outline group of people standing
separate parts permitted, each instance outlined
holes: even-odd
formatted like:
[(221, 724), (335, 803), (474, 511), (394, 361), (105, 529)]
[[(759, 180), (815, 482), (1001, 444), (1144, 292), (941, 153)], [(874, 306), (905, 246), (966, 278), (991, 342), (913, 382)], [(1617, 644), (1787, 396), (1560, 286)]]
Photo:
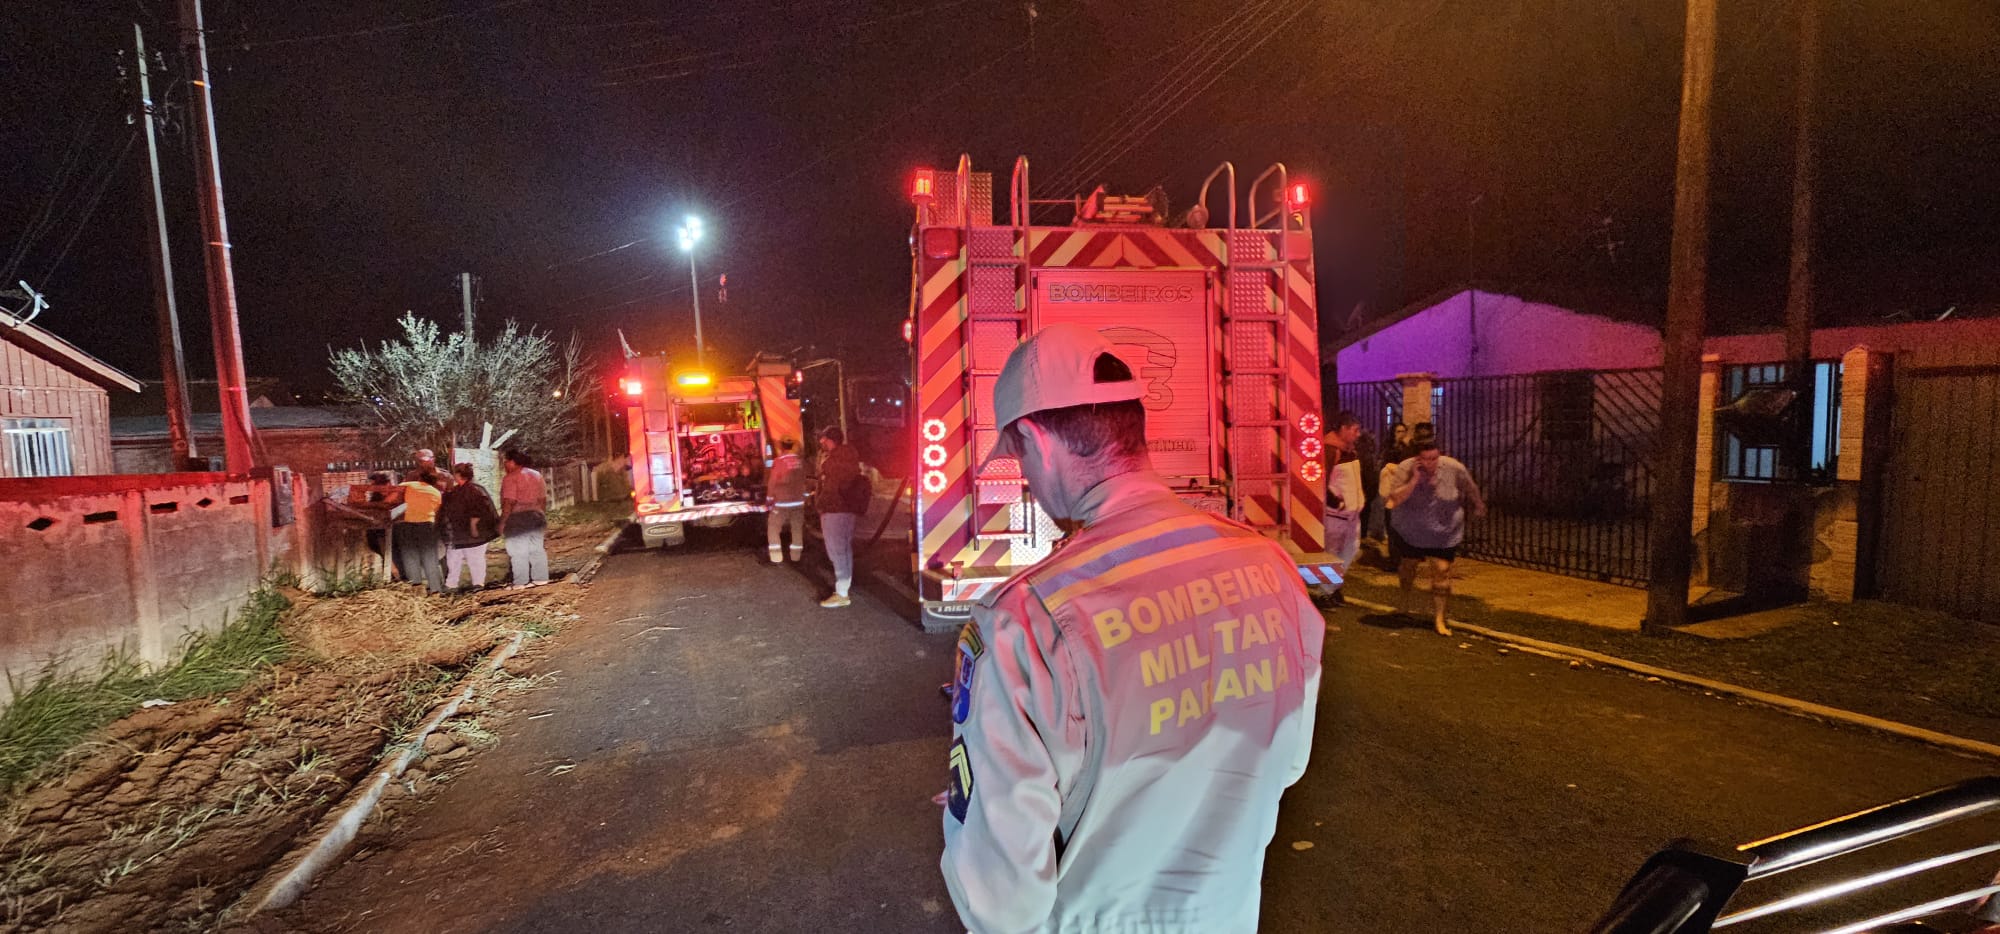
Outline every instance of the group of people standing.
[[(1464, 537), (1466, 519), (1484, 517), (1486, 506), (1483, 494), (1462, 461), (1443, 455), (1429, 422), (1406, 427), (1398, 423), (1377, 472), (1368, 471), (1366, 438), (1354, 413), (1342, 411), (1331, 420), (1324, 444), (1328, 454), (1327, 547), (1344, 570), (1352, 565), (1375, 507), (1380, 506), (1388, 555), (1398, 572), (1402, 612), (1420, 612), (1410, 606), (1419, 569), (1430, 566), (1430, 613), (1435, 631), (1447, 636), (1452, 566)], [(1366, 489), (1367, 479), (1375, 480), (1374, 489)]]
[(395, 483), (388, 474), (376, 474), (369, 479), (378, 502), (403, 509), (391, 526), (392, 562), (398, 576), (405, 581), (423, 583), (430, 593), (459, 589), (462, 581), (477, 589), (486, 586), (487, 545), (504, 535), (515, 588), (549, 583), (548, 560), (544, 543), (547, 503), (546, 485), (529, 456), (515, 448), (503, 452), (503, 476), (497, 508), (493, 495), (475, 480), (475, 467), (469, 463), (454, 464), (449, 478), (439, 471), (432, 450), (415, 451), (416, 465), (406, 479)]
[[(866, 512), (873, 497), (872, 485), (863, 471), (858, 453), (838, 427), (830, 426), (819, 433), (818, 440), (822, 454), (818, 468), (817, 507), (823, 539), (834, 573), (834, 592), (819, 602), (822, 607), (839, 608), (851, 605), (850, 591), (853, 577), (853, 536), (859, 520)], [(781, 439), (767, 484), (768, 515), (767, 524), (768, 557), (773, 565), (804, 560), (804, 513), (811, 477), (793, 439)], [(789, 530), (789, 548), (783, 547), (782, 534)]]

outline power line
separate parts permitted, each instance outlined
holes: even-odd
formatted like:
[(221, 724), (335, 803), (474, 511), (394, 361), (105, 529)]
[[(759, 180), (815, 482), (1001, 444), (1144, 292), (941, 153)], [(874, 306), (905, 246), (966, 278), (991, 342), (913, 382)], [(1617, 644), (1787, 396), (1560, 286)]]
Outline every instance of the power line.
[[(1289, 14), (1275, 9), (1260, 23), (1248, 26), (1247, 31), (1235, 40), (1235, 45), (1194, 80), (1205, 79), (1201, 85), (1185, 91), (1169, 105), (1164, 101), (1128, 134), (1125, 143), (1113, 152), (1103, 154), (1078, 171), (1082, 179), (1114, 165), (1134, 148), (1148, 140), (1154, 132), (1204, 94), (1246, 58), (1260, 49), (1311, 4), (1308, 0), (1294, 7)], [(1245, 49), (1243, 44), (1250, 41), (1250, 32), (1266, 26), (1270, 27)]]
[(95, 188), (84, 205), (72, 231), (46, 273), (38, 281), (36, 291), (43, 292), (81, 234), (87, 227), (108, 188), (139, 135), (139, 129), (134, 127), (116, 156), (108, 165), (98, 180)]
[[(1158, 99), (1172, 87), (1182, 82), (1195, 65), (1214, 51), (1204, 43), (1225, 30), (1235, 28), (1261, 8), (1267, 7), (1276, 0), (1255, 0), (1239, 9), (1232, 17), (1223, 20), (1156, 55), (1154, 59), (1176, 50), (1186, 49), (1181, 60), (1171, 68), (1164, 70), (1141, 97), (1150, 101)], [(1097, 150), (1119, 134), (1121, 128), (1133, 119), (1132, 113), (1126, 113), (1095, 136), (1050, 175), (1058, 189), (1075, 175), (1074, 170), (1084, 159), (1095, 154)]]
[(502, 0), (472, 10), (442, 14), (422, 19), (387, 24), (346, 31), (300, 36), (237, 44), (232, 47), (241, 50), (247, 50), (305, 43), (374, 36), (404, 30), (423, 27), (456, 19), (473, 17), (529, 3), (536, 0)]
[[(744, 54), (752, 51), (770, 52), (823, 41), (822, 35), (795, 33), (787, 38), (767, 40), (758, 44), (752, 49), (734, 48), (695, 52), (663, 59), (620, 66), (609, 70), (611, 75)], [(824, 21), (826, 28), (853, 31), (870, 29), (912, 17), (927, 15), (968, 4), (975, 0), (946, 0), (935, 5), (856, 22)], [(705, 73), (697, 68), (640, 78), (603, 82), (598, 86), (614, 86), (691, 76)], [(766, 57), (733, 63), (709, 69), (715, 71), (734, 70), (778, 60), (777, 56)]]
[(651, 17), (598, 23), (566, 24), (565, 28), (575, 30), (616, 29), (660, 25), (680, 25), (690, 22), (703, 22), (720, 19), (740, 20), (747, 16), (773, 12), (794, 12), (835, 7), (848, 8), (853, 5), (852, 0), (818, 0), (818, 2), (798, 2), (780, 3), (750, 10), (734, 10), (726, 12), (691, 13), (662, 17)]
[[(64, 200), (99, 132), (105, 124), (107, 116), (114, 112), (122, 95), (108, 92), (104, 104), (80, 121), (45, 192), (40, 209), (28, 220), (5, 266), (0, 268), (0, 282), (12, 281), (28, 255), (53, 224), (70, 213), (70, 208), (64, 205)], [(107, 155), (80, 182), (86, 189), (90, 184), (88, 179), (97, 175), (111, 156)]]
[[(1181, 95), (1223, 62), (1260, 23), (1259, 18), (1273, 11), (1278, 0), (1259, 0), (1239, 10), (1237, 20), (1226, 20), (1191, 43), (1196, 46), (1180, 63), (1169, 70), (1144, 95), (1145, 104), (1125, 114), (1056, 172), (1054, 188), (1079, 188), (1097, 167), (1101, 156), (1133, 141), (1147, 119), (1170, 106), (1175, 110), (1186, 105)], [(1218, 42), (1207, 44), (1219, 32), (1223, 32)]]
[[(959, 89), (1027, 47), (1030, 40), (1024, 40), (1003, 50), (983, 64), (959, 75), (957, 79), (939, 87), (907, 108), (863, 128), (836, 144), (821, 148), (810, 158), (782, 175), (775, 176), (754, 188), (734, 194), (719, 204), (717, 210), (730, 208), (767, 193), (813, 169), (864, 140), (877, 137), (885, 128), (934, 104), (946, 95)], [(656, 235), (632, 240), (606, 250), (550, 264), (545, 268), (550, 270), (595, 259), (659, 240)], [(1074, 7), (1069, 12), (1059, 15), (1049, 25), (1065, 21), (1075, 15)]]

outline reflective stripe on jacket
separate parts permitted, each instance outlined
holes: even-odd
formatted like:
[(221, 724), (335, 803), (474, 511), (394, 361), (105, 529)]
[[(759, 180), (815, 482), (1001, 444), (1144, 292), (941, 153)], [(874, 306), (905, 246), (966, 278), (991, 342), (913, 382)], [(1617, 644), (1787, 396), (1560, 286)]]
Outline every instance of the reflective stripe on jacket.
[(807, 487), (807, 477), (802, 458), (798, 454), (786, 453), (776, 457), (771, 471), (767, 491), (773, 504), (779, 506), (800, 506), (805, 502)]
[(1283, 549), (1254, 531), (1187, 507), (1149, 472), (1108, 479), (1083, 497), (1083, 528), (1054, 556), (1016, 577), (979, 606), (962, 637), (942, 870), (961, 919), (974, 932), (1117, 932), (1229, 934), (1256, 930), (1264, 849), (1273, 835), (1280, 796), (1306, 769), (1315, 714), (1324, 623)]

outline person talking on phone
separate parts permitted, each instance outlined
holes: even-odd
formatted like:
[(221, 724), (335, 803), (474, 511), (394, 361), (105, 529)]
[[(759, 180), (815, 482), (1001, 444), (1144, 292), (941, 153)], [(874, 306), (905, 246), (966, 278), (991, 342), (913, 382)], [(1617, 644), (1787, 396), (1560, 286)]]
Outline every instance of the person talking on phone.
[(1405, 545), (1399, 559), (1402, 610), (1409, 612), (1418, 566), (1428, 563), (1431, 576), (1431, 603), (1434, 627), (1439, 635), (1451, 635), (1447, 622), (1451, 587), (1450, 572), (1463, 539), (1468, 505), (1473, 518), (1482, 518), (1487, 511), (1483, 496), (1464, 463), (1443, 455), (1435, 440), (1425, 439), (1414, 443), (1414, 456), (1397, 465), (1396, 485), (1386, 496), (1394, 529)]

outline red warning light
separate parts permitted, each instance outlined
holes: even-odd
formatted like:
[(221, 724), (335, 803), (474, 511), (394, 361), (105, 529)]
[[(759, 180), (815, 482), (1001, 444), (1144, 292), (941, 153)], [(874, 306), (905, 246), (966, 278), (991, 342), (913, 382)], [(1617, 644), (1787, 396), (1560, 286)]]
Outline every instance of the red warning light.
[(1308, 202), (1306, 187), (1303, 183), (1291, 185), (1288, 193), (1290, 206), (1297, 207), (1304, 207)]
[(930, 169), (920, 169), (914, 174), (911, 185), (910, 193), (912, 201), (921, 202), (930, 200), (934, 194), (935, 172)]
[(639, 397), (643, 395), (644, 389), (642, 381), (635, 378), (628, 378), (623, 381), (623, 387), (626, 395), (630, 397)]
[(902, 335), (903, 339), (906, 343), (913, 343), (914, 333), (914, 320), (906, 318), (902, 325)]

